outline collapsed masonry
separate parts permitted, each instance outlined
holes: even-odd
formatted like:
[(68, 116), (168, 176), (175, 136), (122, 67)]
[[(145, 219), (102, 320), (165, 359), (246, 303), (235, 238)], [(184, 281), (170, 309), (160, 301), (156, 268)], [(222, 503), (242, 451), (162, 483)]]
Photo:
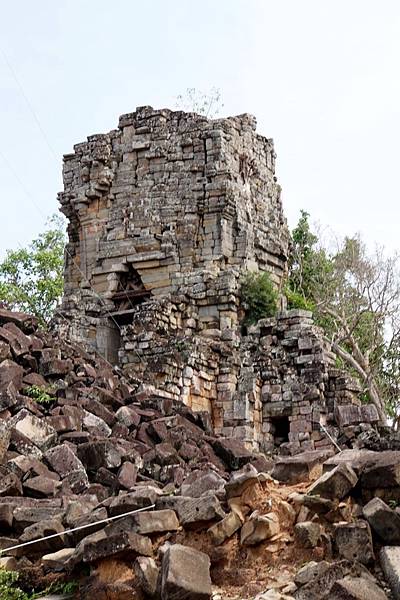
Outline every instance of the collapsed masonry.
[(268, 450), (284, 445), (292, 452), (331, 444), (320, 427), (321, 422), (333, 431), (336, 424), (350, 437), (364, 427), (379, 421), (374, 407), (361, 405), (358, 387), (335, 368), (332, 353), (307, 311), (281, 311), (276, 318), (265, 320), (246, 330), (241, 324), (243, 312), (240, 302), (240, 278), (245, 270), (268, 271), (279, 289), (286, 274), (289, 237), (275, 174), (275, 155), (272, 141), (257, 134), (255, 118), (247, 114), (213, 121), (196, 114), (140, 107), (133, 113), (121, 116), (118, 129), (106, 134), (90, 136), (86, 142), (74, 146), (74, 153), (64, 156), (64, 190), (59, 196), (62, 211), (69, 220), (64, 293), (60, 324), (70, 339), (78, 340), (114, 364), (118, 364), (143, 387), (154, 388), (157, 395), (179, 400), (195, 410), (208, 410), (217, 433), (242, 439), (253, 449)]

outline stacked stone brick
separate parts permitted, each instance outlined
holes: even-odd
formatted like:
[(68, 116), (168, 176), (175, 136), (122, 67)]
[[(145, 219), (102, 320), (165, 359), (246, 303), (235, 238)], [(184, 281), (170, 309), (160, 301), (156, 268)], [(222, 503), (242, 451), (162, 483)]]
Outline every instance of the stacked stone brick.
[[(270, 449), (284, 442), (291, 451), (329, 444), (319, 425), (338, 418), (338, 406), (360, 404), (353, 385), (333, 375), (331, 353), (307, 312), (285, 312), (246, 331), (241, 325), (240, 280), (246, 270), (268, 271), (278, 289), (282, 287), (286, 272), (289, 238), (275, 175), (275, 155), (272, 142), (256, 133), (255, 119), (248, 114), (213, 121), (195, 114), (142, 107), (120, 118), (118, 129), (107, 134), (91, 136), (64, 159), (64, 192), (60, 193), (61, 210), (69, 220), (62, 326), (69, 338), (78, 340), (113, 363), (119, 363), (127, 374), (158, 395), (183, 402), (195, 410), (206, 410), (211, 414), (215, 431), (240, 439), (256, 449)], [(376, 414), (351, 413), (354, 422), (376, 420)]]

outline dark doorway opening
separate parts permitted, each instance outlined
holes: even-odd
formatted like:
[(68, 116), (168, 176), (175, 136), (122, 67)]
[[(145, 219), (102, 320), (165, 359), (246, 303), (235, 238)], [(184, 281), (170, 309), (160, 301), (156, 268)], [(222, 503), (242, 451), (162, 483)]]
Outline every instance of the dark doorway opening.
[(289, 441), (289, 437), (290, 425), (289, 418), (286, 416), (275, 417), (271, 418), (272, 428), (272, 433), (274, 437), (274, 443), (276, 447), (280, 446), (280, 445)]
[(151, 292), (146, 289), (138, 272), (130, 264), (128, 270), (125, 272), (118, 273), (118, 286), (112, 297), (114, 305), (114, 310), (109, 311), (107, 323), (101, 328), (100, 335), (101, 341), (97, 344), (103, 348), (102, 354), (113, 364), (118, 364), (119, 352), (122, 343), (121, 336), (121, 328), (127, 325), (132, 324), (134, 316), (137, 315), (137, 306), (151, 297)]
[(145, 287), (138, 272), (129, 264), (129, 270), (119, 274), (119, 278), (118, 287), (112, 298), (115, 306), (115, 312), (120, 313), (134, 309), (135, 306), (148, 299), (152, 293), (145, 288)]

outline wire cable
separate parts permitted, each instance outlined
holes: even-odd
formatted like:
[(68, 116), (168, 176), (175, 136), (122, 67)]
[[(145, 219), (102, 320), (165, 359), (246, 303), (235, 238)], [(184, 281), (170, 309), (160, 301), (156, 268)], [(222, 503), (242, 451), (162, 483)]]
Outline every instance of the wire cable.
[[(78, 271), (81, 275), (83, 279), (89, 286), (94, 295), (101, 303), (105, 309), (106, 316), (108, 316), (122, 334), (122, 330), (118, 322), (108, 309), (104, 299), (98, 294), (89, 280), (84, 273), (75, 259), (66, 246), (65, 247), (65, 251)], [(33, 205), (44, 218), (46, 217), (42, 210), (35, 200), (33, 196), (26, 187), (16, 171), (0, 149), (0, 155), (20, 186), (27, 198), (31, 201)], [(67, 324), (70, 326), (71, 324), (67, 318), (61, 312), (57, 311), (57, 315), (62, 316)], [(146, 363), (135, 349), (135, 352), (141, 363), (145, 365)], [(112, 365), (93, 348), (93, 352), (102, 358), (107, 363), (111, 366)], [(128, 299), (129, 299), (128, 295), (126, 294)]]
[(21, 94), (24, 99), (27, 106), (47, 146), (54, 160), (58, 163), (58, 159), (56, 154), (50, 143), (46, 134), (43, 128), (31, 103), (28, 98), (20, 81), (4, 50), (0, 47), (0, 51), (3, 57), (4, 61), (8, 68)]
[(156, 504), (152, 504), (152, 505), (124, 513), (104, 519), (87, 524), (79, 526), (54, 534), (46, 536), (33, 540), (5, 548), (1, 550), (1, 554), (11, 551), (46, 540), (66, 535), (77, 531), (95, 526), (118, 519), (134, 514), (141, 512), (148, 511), (154, 508)]

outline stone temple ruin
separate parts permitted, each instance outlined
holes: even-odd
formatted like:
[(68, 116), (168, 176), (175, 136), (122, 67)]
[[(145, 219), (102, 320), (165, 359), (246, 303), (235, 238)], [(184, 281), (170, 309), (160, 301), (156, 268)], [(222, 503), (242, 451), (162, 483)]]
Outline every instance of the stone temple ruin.
[(255, 118), (247, 114), (213, 121), (196, 114), (142, 107), (120, 118), (117, 131), (89, 137), (64, 158), (64, 190), (59, 196), (61, 209), (68, 219), (69, 244), (66, 258), (65, 289), (60, 325), (71, 339), (79, 340), (136, 379), (139, 389), (182, 401), (195, 410), (208, 410), (217, 433), (242, 439), (255, 450), (270, 450), (278, 446), (292, 452), (326, 446), (331, 444), (320, 424), (337, 436), (339, 429), (349, 435), (378, 421), (375, 408), (361, 404), (357, 385), (335, 367), (333, 354), (307, 311), (281, 311), (275, 318), (265, 319), (246, 330), (241, 324), (244, 312), (240, 304), (240, 280), (245, 270), (268, 271), (279, 289), (286, 275), (289, 235), (275, 172), (275, 155), (272, 141), (257, 134)]

